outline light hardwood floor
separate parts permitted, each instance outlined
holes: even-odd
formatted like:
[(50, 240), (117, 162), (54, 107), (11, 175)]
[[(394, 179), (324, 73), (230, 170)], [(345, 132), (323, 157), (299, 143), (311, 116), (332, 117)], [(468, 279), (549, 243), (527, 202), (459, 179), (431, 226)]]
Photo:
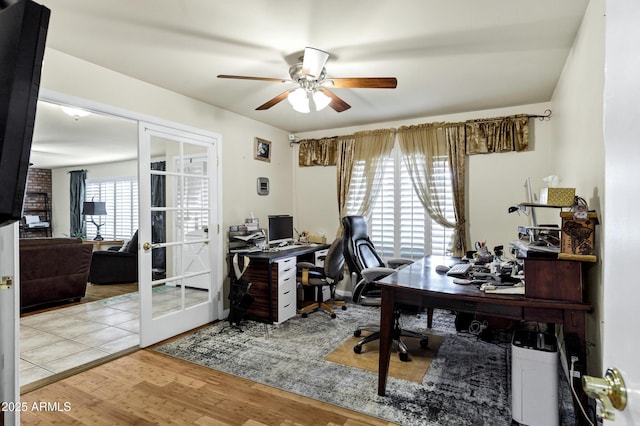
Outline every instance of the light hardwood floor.
[[(385, 421), (273, 388), (157, 353), (150, 349), (144, 349), (36, 390), (22, 395), (22, 401), (28, 409), (21, 413), (22, 425), (62, 424), (67, 425), (163, 425), (168, 424), (203, 425), (343, 425), (347, 426), (370, 425), (391, 425)], [(39, 411), (32, 408), (46, 405), (51, 409)]]
[[(233, 376), (158, 353), (149, 348), (140, 350), (23, 394), (20, 400), (27, 409), (21, 413), (21, 424), (26, 425), (157, 425), (174, 424), (197, 425), (238, 425), (249, 426), (272, 425), (328, 425), (361, 426), (368, 425), (383, 426), (392, 424), (382, 420)], [(116, 286), (90, 286), (83, 303), (138, 290), (130, 285)], [(46, 311), (52, 307), (27, 314)]]

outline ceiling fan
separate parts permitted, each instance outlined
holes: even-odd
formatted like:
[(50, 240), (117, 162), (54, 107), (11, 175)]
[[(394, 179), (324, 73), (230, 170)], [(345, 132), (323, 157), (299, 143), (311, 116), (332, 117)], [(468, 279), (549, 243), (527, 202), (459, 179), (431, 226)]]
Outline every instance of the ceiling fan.
[(329, 88), (397, 88), (397, 79), (392, 77), (377, 78), (373, 77), (353, 78), (326, 78), (326, 72), (325, 65), (329, 57), (329, 53), (310, 47), (306, 47), (304, 53), (299, 62), (291, 66), (289, 70), (290, 79), (228, 75), (217, 75), (218, 78), (238, 79), (297, 84), (297, 87), (290, 88), (259, 106), (255, 110), (266, 110), (287, 98), (296, 111), (307, 113), (313, 110), (319, 111), (328, 105), (337, 112), (342, 112), (350, 108), (350, 105), (330, 91)]

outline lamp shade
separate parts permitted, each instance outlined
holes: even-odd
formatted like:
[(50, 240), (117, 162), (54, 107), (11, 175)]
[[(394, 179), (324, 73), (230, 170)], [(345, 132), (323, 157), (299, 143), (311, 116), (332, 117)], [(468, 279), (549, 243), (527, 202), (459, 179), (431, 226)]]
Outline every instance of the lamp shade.
[(313, 93), (313, 100), (315, 104), (315, 108), (317, 112), (323, 109), (329, 105), (331, 101), (331, 98), (326, 95), (322, 92), (321, 91), (317, 91)]
[(106, 206), (106, 202), (96, 202), (90, 201), (92, 202), (83, 202), (83, 208), (82, 215), (107, 215)]
[(297, 111), (303, 113), (310, 113), (308, 96), (306, 90), (302, 88), (299, 88), (289, 93), (288, 99), (293, 108)]

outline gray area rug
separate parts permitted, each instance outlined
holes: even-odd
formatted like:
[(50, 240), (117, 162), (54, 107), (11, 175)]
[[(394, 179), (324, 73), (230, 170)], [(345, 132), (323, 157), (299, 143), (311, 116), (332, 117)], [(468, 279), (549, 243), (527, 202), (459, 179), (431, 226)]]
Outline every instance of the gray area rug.
[[(468, 333), (457, 333), (454, 324), (455, 316), (446, 311), (436, 310), (432, 330), (426, 329), (426, 317), (402, 316), (402, 327), (446, 336), (421, 384), (388, 377), (386, 397), (377, 396), (377, 374), (327, 361), (323, 358), (351, 335), (357, 325), (376, 323), (379, 319), (379, 309), (349, 304), (347, 311), (337, 311), (338, 318), (332, 319), (321, 313), (314, 313), (305, 318), (298, 316), (279, 325), (269, 325), (248, 321), (242, 323), (242, 332), (228, 327), (226, 322), (207, 327), (157, 348), (159, 352), (247, 379), (404, 425), (511, 425), (510, 366), (510, 346), (509, 342), (487, 343)], [(572, 408), (565, 408), (561, 410), (561, 424), (567, 425), (574, 424)]]

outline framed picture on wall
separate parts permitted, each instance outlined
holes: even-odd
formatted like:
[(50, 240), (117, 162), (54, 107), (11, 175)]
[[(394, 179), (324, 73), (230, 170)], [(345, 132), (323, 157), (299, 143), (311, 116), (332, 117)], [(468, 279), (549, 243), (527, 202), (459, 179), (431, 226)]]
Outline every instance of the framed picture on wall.
[(271, 152), (271, 142), (257, 137), (255, 138), (254, 153), (254, 159), (262, 161), (270, 162)]

